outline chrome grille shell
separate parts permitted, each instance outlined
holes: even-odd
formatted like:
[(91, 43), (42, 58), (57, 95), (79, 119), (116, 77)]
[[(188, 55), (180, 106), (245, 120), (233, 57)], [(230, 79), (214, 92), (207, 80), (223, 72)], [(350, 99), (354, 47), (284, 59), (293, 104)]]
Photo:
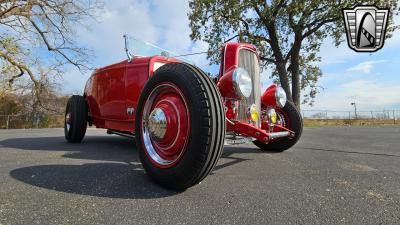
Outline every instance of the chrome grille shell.
[(260, 118), (256, 123), (248, 119), (248, 112), (251, 105), (255, 104), (258, 112), (261, 117), (261, 95), (260, 70), (259, 61), (257, 56), (255, 52), (249, 49), (245, 48), (240, 48), (238, 52), (238, 64), (237, 66), (247, 70), (252, 79), (253, 88), (250, 97), (237, 101), (237, 120), (242, 121), (240, 122), (250, 123), (259, 128), (261, 127)]

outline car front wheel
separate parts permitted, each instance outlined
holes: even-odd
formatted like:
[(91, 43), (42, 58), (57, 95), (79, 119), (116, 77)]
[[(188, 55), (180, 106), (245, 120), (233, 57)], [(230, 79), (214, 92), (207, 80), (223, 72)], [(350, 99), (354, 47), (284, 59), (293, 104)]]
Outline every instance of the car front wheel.
[(157, 183), (169, 188), (183, 190), (197, 184), (207, 176), (216, 164), (222, 152), (225, 134), (225, 127), (224, 112), (221, 97), (216, 87), (204, 72), (193, 66), (181, 63), (173, 63), (161, 66), (149, 80), (142, 91), (136, 113), (136, 125), (135, 129), (137, 146), (142, 164), (148, 175)]
[[(303, 127), (303, 121), (300, 113), (297, 109), (293, 102), (287, 101), (284, 107), (280, 109), (275, 109), (278, 116), (279, 121), (282, 126), (294, 132), (294, 137), (287, 137), (274, 140), (267, 144), (265, 144), (257, 140), (253, 142), (254, 144), (262, 150), (268, 151), (279, 152), (285, 151), (297, 143), (302, 133)], [(278, 128), (277, 130), (274, 127), (274, 132), (283, 131)]]

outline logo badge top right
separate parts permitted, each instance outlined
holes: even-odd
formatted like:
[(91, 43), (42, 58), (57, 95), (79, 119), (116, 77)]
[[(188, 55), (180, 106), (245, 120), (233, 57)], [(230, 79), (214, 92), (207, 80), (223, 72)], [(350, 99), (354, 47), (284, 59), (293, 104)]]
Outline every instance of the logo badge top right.
[(349, 47), (355, 51), (360, 52), (375, 52), (383, 47), (386, 29), (387, 27), (388, 9), (380, 9), (375, 6), (366, 6), (360, 5), (350, 9), (342, 9), (346, 30), (348, 43)]

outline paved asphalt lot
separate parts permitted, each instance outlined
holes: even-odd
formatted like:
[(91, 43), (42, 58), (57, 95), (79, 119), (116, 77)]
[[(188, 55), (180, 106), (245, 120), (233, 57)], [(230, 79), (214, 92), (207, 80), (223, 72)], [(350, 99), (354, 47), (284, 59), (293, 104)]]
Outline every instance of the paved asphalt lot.
[(306, 128), (301, 140), (295, 147), (283, 153), (260, 152), (251, 144), (225, 148), (223, 155), (214, 171), (200, 184), (182, 193), (166, 190), (152, 183), (145, 174), (138, 159), (137, 152), (132, 141), (118, 136), (106, 135), (104, 130), (89, 129), (87, 136), (82, 144), (67, 144), (63, 136), (63, 129), (22, 130), (0, 130), (0, 224), (195, 224), (400, 224), (400, 127), (328, 127), (326, 128)]

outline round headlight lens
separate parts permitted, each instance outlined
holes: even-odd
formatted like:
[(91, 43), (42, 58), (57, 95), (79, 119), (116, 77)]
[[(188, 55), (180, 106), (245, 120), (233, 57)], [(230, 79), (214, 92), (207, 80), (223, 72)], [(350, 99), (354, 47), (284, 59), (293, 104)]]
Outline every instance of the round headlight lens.
[(277, 105), (282, 108), (285, 106), (287, 99), (286, 93), (283, 88), (279, 87), (277, 87), (275, 97), (276, 97)]
[(237, 92), (238, 96), (242, 96), (246, 98), (250, 97), (250, 96), (252, 92), (252, 80), (250, 76), (246, 70), (242, 68), (238, 67), (234, 72), (233, 75), (233, 79), (232, 79), (234, 83), (236, 92)]

